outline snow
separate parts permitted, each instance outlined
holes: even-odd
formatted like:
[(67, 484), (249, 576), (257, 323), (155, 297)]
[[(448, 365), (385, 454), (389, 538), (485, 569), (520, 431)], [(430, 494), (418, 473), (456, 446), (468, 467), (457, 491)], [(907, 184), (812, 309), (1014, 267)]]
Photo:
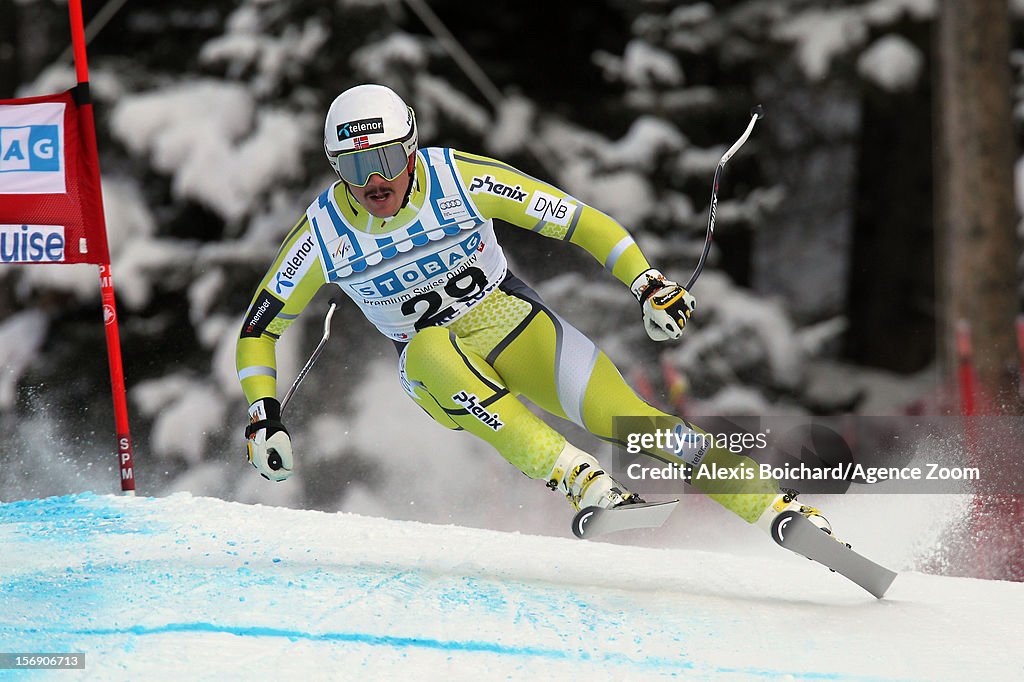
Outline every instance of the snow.
[(498, 112), (494, 124), (489, 131), (484, 143), (489, 153), (500, 156), (514, 152), (525, 147), (534, 134), (533, 127), (536, 112), (533, 104), (527, 99), (517, 96), (511, 96), (506, 99), (504, 104)]
[(668, 23), (673, 28), (679, 28), (696, 25), (709, 20), (714, 16), (714, 8), (709, 4), (705, 2), (700, 2), (674, 8), (668, 15)]
[(809, 80), (818, 82), (827, 75), (833, 57), (863, 44), (867, 37), (867, 28), (861, 10), (841, 8), (831, 11), (814, 9), (803, 13), (781, 24), (774, 26), (774, 38), (795, 43), (797, 60)]
[[(829, 9), (810, 9), (794, 17), (783, 16), (773, 27), (771, 33), (777, 39), (795, 45), (797, 62), (810, 81), (821, 81), (827, 76), (833, 58), (861, 48), (867, 41), (871, 27), (883, 28), (895, 23), (904, 15), (915, 21), (928, 21), (934, 17), (936, 10), (935, 0), (875, 0), (860, 6), (842, 6)], [(891, 90), (904, 88), (916, 80), (923, 66), (923, 57), (906, 40), (897, 36), (884, 36), (867, 51), (875, 53), (868, 56), (862, 55), (857, 66), (865, 77), (873, 78), (881, 85)]]
[(798, 342), (803, 353), (808, 357), (819, 357), (828, 356), (827, 349), (841, 343), (843, 335), (849, 327), (848, 320), (845, 316), (837, 316), (809, 326), (797, 331)]
[[(429, 140), (435, 136), (437, 127), (441, 119), (445, 119), (466, 130), (479, 135), (485, 134), (491, 123), (492, 118), (490, 113), (474, 99), (464, 94), (442, 79), (425, 74), (419, 74), (415, 79), (415, 95), (418, 130), (421, 140)], [(426, 142), (422, 146), (430, 146)]]
[(612, 172), (598, 172), (592, 163), (584, 161), (563, 165), (560, 181), (567, 191), (584, 202), (603, 211), (624, 225), (637, 225), (656, 213), (656, 203), (652, 188), (645, 175), (631, 170), (624, 170)]
[[(755, 296), (733, 285), (726, 275), (712, 271), (701, 274), (697, 309), (701, 317), (698, 327), (708, 326), (698, 334), (691, 335), (688, 343), (669, 353), (680, 368), (703, 368), (707, 371), (730, 373), (740, 366), (763, 365), (774, 385), (793, 389), (803, 378), (803, 351), (792, 322), (786, 316), (779, 301)], [(724, 360), (732, 354), (732, 362)]]
[[(71, 63), (58, 62), (46, 67), (35, 80), (18, 86), (16, 93), (16, 97), (28, 97), (51, 94), (69, 90), (77, 84), (76, 72)], [(121, 74), (102, 65), (90, 69), (90, 94), (96, 103), (114, 100), (122, 96), (126, 88)]]
[(140, 239), (129, 242), (116, 262), (114, 276), (118, 294), (118, 302), (129, 309), (140, 310), (150, 302), (154, 290), (160, 282), (160, 278), (176, 271), (189, 270), (199, 247), (194, 243), (171, 239)]
[[(321, 123), (313, 121), (312, 117), (294, 116), (282, 109), (266, 108), (258, 113), (255, 130), (235, 149), (230, 150), (214, 169), (228, 174), (233, 181), (228, 194), (223, 200), (225, 215), (238, 215), (252, 210), (254, 204), (260, 203), (261, 195), (273, 189), (283, 181), (297, 179), (302, 165), (302, 152), (309, 144), (320, 149)], [(207, 170), (186, 181), (179, 173), (178, 180), (183, 184), (191, 184), (197, 196), (201, 196), (201, 188), (210, 175)], [(192, 171), (200, 171), (194, 166)], [(240, 208), (232, 209), (237, 204)]]
[(159, 379), (148, 380), (138, 383), (131, 391), (133, 405), (143, 416), (152, 417), (159, 413), (165, 405), (178, 397), (191, 384), (191, 380), (184, 374), (178, 373), (163, 376)]
[(732, 416), (744, 416), (754, 414), (781, 414), (782, 406), (777, 402), (771, 402), (757, 390), (753, 388), (739, 385), (729, 385), (724, 387), (709, 398), (701, 401), (691, 412), (691, 416), (706, 415), (727, 417)]
[[(345, 494), (339, 509), (402, 519), (452, 520), (452, 509), (472, 508), (480, 499), (495, 499), (508, 492), (507, 481), (512, 477), (532, 483), (500, 458), (492, 447), (462, 431), (452, 431), (441, 428), (401, 391), (396, 360), (374, 362), (367, 377), (355, 390), (357, 404), (378, 405), (389, 414), (388, 428), (381, 428), (380, 416), (370, 411), (358, 411), (348, 418), (343, 443), (350, 453), (363, 453), (375, 469), (373, 492), (360, 495)], [(487, 509), (481, 507), (474, 515), (476, 523), (486, 524), (497, 521)], [(319, 450), (319, 436), (328, 435), (322, 427), (306, 435), (306, 441)], [(454, 471), (460, 481), (472, 481), (471, 485), (452, 485)], [(340, 444), (328, 441), (327, 448), (337, 448)], [(424, 448), (424, 437), (428, 432), (430, 441)], [(506, 521), (513, 528), (519, 521)]]
[[(1014, 167), (1014, 191), (1016, 203), (1018, 210), (1024, 212), (1024, 156), (1020, 156), (1016, 161)], [(1024, 224), (1019, 230), (1024, 229)]]
[(924, 67), (924, 57), (916, 47), (903, 37), (895, 35), (886, 35), (874, 42), (861, 56), (858, 61), (858, 71), (863, 77), (888, 91), (896, 93), (912, 89), (919, 79)]
[(255, 7), (247, 5), (238, 8), (227, 19), (225, 35), (211, 40), (204, 45), (200, 53), (200, 59), (205, 63), (213, 63), (221, 61), (231, 61), (229, 72), (240, 73), (250, 63), (256, 60), (263, 44), (268, 38), (259, 34), (260, 26), (259, 13)]
[(602, 69), (606, 78), (613, 81), (621, 81), (631, 87), (643, 89), (658, 87), (678, 87), (684, 83), (684, 74), (674, 55), (643, 40), (633, 39), (627, 44), (621, 57), (602, 51), (596, 51), (593, 60)]
[(189, 317), (194, 326), (199, 327), (207, 317), (225, 288), (227, 283), (223, 270), (213, 269), (199, 276), (188, 288), (188, 297), (190, 305)]
[(152, 428), (145, 450), (160, 458), (179, 458), (193, 465), (201, 463), (209, 435), (218, 432), (227, 416), (226, 406), (222, 395), (215, 388), (185, 373), (181, 372), (157, 379), (141, 382), (131, 390), (132, 404), (143, 415), (152, 419)]
[(158, 457), (179, 457), (190, 464), (199, 464), (202, 460), (206, 449), (205, 445), (209, 435), (218, 432), (227, 415), (226, 405), (221, 394), (212, 387), (200, 384), (188, 388), (166, 402), (155, 416), (148, 444), (151, 452)]
[[(80, 302), (99, 301), (100, 297), (98, 272), (95, 266), (80, 264), (24, 264), (5, 266), (2, 271), (17, 273), (18, 283), (17, 289), (18, 299), (22, 301), (38, 300), (39, 292), (60, 292)], [(120, 288), (117, 293), (120, 297)], [(115, 284), (117, 279), (115, 274)]]
[[(671, 212), (680, 203), (677, 194), (656, 197), (648, 177), (660, 157), (680, 155), (684, 159), (691, 155), (686, 137), (670, 122), (655, 116), (639, 116), (619, 140), (611, 140), (597, 133), (585, 130), (563, 121), (551, 120), (542, 127), (539, 146), (557, 157), (553, 159), (559, 169), (556, 183), (573, 196), (613, 217), (629, 229), (636, 230), (651, 216), (681, 215)], [(664, 198), (667, 204), (658, 203)]]
[(0, 322), (0, 410), (8, 410), (14, 406), (17, 395), (17, 386), (24, 372), (30, 368), (45, 339), (49, 324), (47, 316), (40, 310), (27, 310), (8, 316)]
[(664, 119), (645, 115), (637, 118), (623, 137), (612, 144), (600, 149), (604, 162), (611, 166), (619, 164), (642, 171), (651, 171), (659, 155), (678, 155), (687, 145), (687, 139), (676, 127)]
[(176, 198), (196, 200), (217, 213), (227, 222), (239, 219), (262, 204), (262, 195), (279, 183), (297, 177), (301, 167), (301, 155), (305, 142), (317, 138), (316, 127), (307, 117), (290, 115), (272, 108), (261, 108), (257, 113), (252, 95), (242, 85), (208, 79), (173, 86), (123, 98), (110, 116), (113, 135), (136, 154), (147, 154), (158, 171), (173, 175), (172, 189)]
[(238, 139), (250, 127), (254, 115), (252, 98), (244, 87), (238, 84), (207, 79), (177, 85), (128, 97), (119, 104), (112, 115), (112, 130), (117, 138), (134, 153), (152, 152), (155, 168), (165, 172), (173, 171), (187, 163), (191, 156), (216, 139)]
[(873, 25), (883, 25), (896, 22), (904, 13), (916, 21), (925, 21), (934, 17), (937, 10), (937, 0), (875, 0), (865, 6), (864, 10), (866, 19)]
[(227, 20), (226, 33), (207, 42), (200, 52), (200, 62), (206, 66), (224, 64), (230, 77), (237, 78), (248, 76), (254, 91), (259, 94), (271, 94), (286, 80), (301, 77), (305, 65), (316, 57), (329, 38), (329, 31), (318, 18), (309, 18), (299, 27), (291, 23), (274, 35), (262, 33), (272, 20), (263, 21), (259, 8), (251, 4), (237, 8)]
[(156, 222), (137, 184), (124, 178), (110, 178), (103, 181), (102, 188), (106, 229), (111, 255), (115, 262), (118, 255), (122, 252), (124, 245), (132, 240), (149, 238), (156, 234)]
[[(218, 315), (206, 320), (200, 329), (200, 341), (205, 347), (214, 349), (211, 370), (211, 378), (225, 397), (238, 401), (241, 397), (237, 391), (238, 380), (235, 359), (237, 336), (243, 322), (240, 318), (234, 316)], [(289, 330), (288, 342), (282, 343), (280, 373), (288, 372), (284, 376), (292, 377), (298, 363), (295, 346), (304, 335), (299, 330)], [(294, 342), (292, 337), (299, 337)]]
[(84, 652), (86, 670), (60, 672), (60, 679), (246, 679), (323, 679), (343, 670), (346, 678), (439, 680), (638, 679), (761, 680), (1017, 680), (1024, 664), (1017, 636), (1024, 622), (1024, 585), (903, 572), (881, 602), (824, 568), (777, 548), (757, 532), (765, 553), (743, 556), (718, 551), (624, 548), (615, 544), (250, 505), (178, 493), (165, 498), (126, 498), (88, 494), (0, 504), (0, 637), (7, 651)]
[(727, 148), (724, 144), (716, 147), (706, 149), (694, 148), (689, 149), (681, 155), (676, 164), (676, 172), (688, 177), (712, 177), (716, 168)]
[(422, 71), (427, 63), (427, 51), (417, 38), (407, 33), (396, 31), (382, 39), (356, 49), (350, 59), (352, 67), (369, 82), (375, 82), (389, 85), (396, 66), (413, 71)]

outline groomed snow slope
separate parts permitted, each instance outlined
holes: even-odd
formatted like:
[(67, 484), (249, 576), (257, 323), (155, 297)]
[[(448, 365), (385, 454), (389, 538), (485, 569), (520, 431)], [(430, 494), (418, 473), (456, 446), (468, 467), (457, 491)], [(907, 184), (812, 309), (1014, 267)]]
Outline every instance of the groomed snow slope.
[(1024, 615), (1024, 585), (903, 573), (881, 602), (818, 565), (780, 550), (773, 558), (646, 548), (240, 504), (179, 494), (164, 499), (82, 495), (0, 504), (0, 652), (86, 652), (85, 671), (0, 672), (11, 679), (170, 680), (492, 679), (573, 680), (1013, 680), (1024, 679), (1024, 660), (1019, 641)]

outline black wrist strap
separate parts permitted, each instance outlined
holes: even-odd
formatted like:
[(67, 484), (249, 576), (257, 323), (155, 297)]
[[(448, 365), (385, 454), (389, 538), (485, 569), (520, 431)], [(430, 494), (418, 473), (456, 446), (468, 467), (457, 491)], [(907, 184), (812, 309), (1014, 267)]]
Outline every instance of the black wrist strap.
[(641, 291), (639, 302), (642, 307), (648, 299), (653, 296), (656, 291), (662, 287), (658, 286), (653, 286), (650, 284)]
[(643, 306), (647, 300), (653, 296), (658, 291), (664, 288), (666, 285), (664, 281), (649, 277), (646, 286), (641, 290), (640, 294), (639, 303)]
[(245, 435), (247, 439), (254, 437), (259, 430), (266, 428), (268, 437), (279, 431), (284, 431), (287, 435), (288, 431), (280, 420), (272, 419), (259, 420), (248, 425), (245, 430)]

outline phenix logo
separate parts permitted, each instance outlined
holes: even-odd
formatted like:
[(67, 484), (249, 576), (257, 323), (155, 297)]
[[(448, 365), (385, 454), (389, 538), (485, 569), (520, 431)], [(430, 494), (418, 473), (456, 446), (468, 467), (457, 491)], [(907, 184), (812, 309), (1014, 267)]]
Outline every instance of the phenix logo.
[(452, 396), (452, 400), (458, 404), (463, 406), (468, 412), (479, 420), (485, 425), (496, 431), (500, 430), (504, 425), (495, 414), (489, 412), (482, 407), (479, 403), (479, 399), (476, 395), (468, 393), (464, 391), (460, 392)]
[(485, 192), (508, 198), (521, 203), (526, 199), (527, 192), (523, 191), (520, 185), (513, 187), (499, 183), (495, 183), (494, 178), (488, 174), (483, 177), (474, 177), (469, 188), (470, 193), (477, 194), (475, 193)]

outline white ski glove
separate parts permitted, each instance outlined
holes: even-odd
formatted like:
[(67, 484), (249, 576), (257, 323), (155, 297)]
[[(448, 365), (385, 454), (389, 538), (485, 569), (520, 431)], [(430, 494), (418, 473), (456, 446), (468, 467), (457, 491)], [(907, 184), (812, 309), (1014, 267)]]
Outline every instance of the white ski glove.
[(261, 475), (268, 480), (283, 481), (291, 475), (293, 470), (293, 458), (290, 437), (281, 420), (281, 411), (280, 404), (275, 398), (264, 398), (253, 403), (249, 408), (250, 424), (246, 429), (248, 459)]
[(652, 268), (639, 275), (631, 285), (631, 290), (642, 305), (644, 326), (650, 338), (655, 341), (661, 341), (680, 338), (686, 323), (696, 306), (695, 298), (679, 284), (668, 279), (659, 271)]

